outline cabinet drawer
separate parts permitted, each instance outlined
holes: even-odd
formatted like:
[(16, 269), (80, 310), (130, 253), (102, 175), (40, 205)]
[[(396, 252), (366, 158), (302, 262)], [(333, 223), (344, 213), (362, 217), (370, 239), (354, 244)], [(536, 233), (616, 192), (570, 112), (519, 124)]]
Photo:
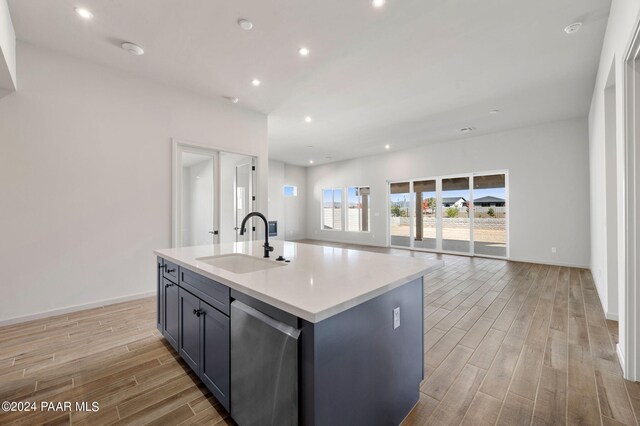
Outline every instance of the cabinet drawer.
[(168, 279), (175, 283), (179, 282), (178, 281), (178, 270), (179, 272), (178, 265), (177, 265), (164, 259), (163, 274), (164, 278)]
[(191, 292), (202, 300), (227, 315), (229, 315), (230, 293), (230, 289), (226, 286), (217, 282), (197, 274), (184, 268), (180, 268), (180, 286)]

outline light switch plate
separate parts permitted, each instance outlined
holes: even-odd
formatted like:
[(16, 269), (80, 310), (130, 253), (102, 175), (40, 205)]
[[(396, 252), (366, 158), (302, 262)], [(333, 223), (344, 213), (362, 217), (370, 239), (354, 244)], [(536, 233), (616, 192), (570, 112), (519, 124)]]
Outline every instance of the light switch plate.
[(393, 311), (393, 328), (396, 329), (400, 326), (400, 307), (396, 307)]

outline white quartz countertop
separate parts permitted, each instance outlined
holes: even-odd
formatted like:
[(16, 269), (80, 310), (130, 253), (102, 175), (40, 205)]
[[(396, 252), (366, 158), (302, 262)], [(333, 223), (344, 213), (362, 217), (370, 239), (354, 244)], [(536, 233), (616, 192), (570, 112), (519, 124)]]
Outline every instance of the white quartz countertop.
[(443, 261), (417, 258), (407, 256), (289, 242), (269, 241), (275, 249), (270, 255), (273, 262), (280, 255), (291, 261), (285, 266), (241, 274), (233, 273), (197, 260), (203, 257), (240, 253), (262, 258), (263, 254), (262, 241), (246, 242), (154, 250), (155, 254), (190, 270), (219, 282), (261, 301), (313, 323), (319, 322), (416, 279), (444, 265)]

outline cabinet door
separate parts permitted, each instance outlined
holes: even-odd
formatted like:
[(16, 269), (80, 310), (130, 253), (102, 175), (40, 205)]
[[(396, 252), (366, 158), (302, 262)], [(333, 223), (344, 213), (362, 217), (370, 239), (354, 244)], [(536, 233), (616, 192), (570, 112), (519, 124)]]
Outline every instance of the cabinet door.
[(200, 326), (202, 315), (200, 309), (200, 300), (190, 293), (181, 288), (180, 291), (180, 337), (179, 352), (181, 356), (198, 375), (200, 374), (200, 343), (201, 345)]
[(200, 301), (201, 307), (204, 314), (201, 318), (202, 322), (201, 331), (202, 336), (201, 357), (201, 373), (200, 377), (203, 382), (228, 412), (230, 405), (229, 387), (230, 381), (230, 319), (225, 315), (204, 302)]
[(164, 290), (164, 286), (162, 281), (162, 277), (163, 259), (159, 257), (157, 259), (157, 316), (157, 328), (162, 334), (164, 327)]
[(178, 351), (179, 331), (179, 287), (167, 279), (163, 278), (164, 296), (164, 322), (163, 335), (176, 351)]

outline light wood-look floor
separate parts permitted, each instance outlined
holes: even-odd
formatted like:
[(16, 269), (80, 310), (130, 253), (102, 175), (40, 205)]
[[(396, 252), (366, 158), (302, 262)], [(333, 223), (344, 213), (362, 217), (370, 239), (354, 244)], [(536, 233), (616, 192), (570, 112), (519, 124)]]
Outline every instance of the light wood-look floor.
[(100, 408), (97, 413), (63, 412), (0, 413), (0, 424), (20, 424), (27, 425), (50, 424), (97, 425), (114, 424), (200, 425), (209, 424), (233, 424), (226, 413), (161, 336), (155, 327), (156, 309), (155, 298), (148, 298), (7, 327), (0, 328), (0, 401), (72, 401), (98, 402)]
[[(617, 323), (605, 320), (589, 271), (468, 257), (443, 256), (447, 266), (427, 276), (425, 288), (425, 380), (421, 386), (420, 401), (403, 424), (509, 424), (636, 424), (640, 411), (640, 384), (624, 381), (614, 351)], [(234, 424), (228, 416), (155, 330), (155, 299), (148, 298), (0, 328), (0, 401), (98, 401), (101, 407), (97, 413), (65, 412), (0, 413), (0, 424), (164, 424)], [(440, 257), (433, 254), (332, 244), (336, 246), (386, 252), (401, 256)]]
[(404, 425), (540, 425), (545, 424), (636, 425), (640, 416), (640, 384), (624, 381), (614, 348), (617, 337), (617, 322), (606, 320), (589, 270), (512, 262), (500, 260), (454, 256), (330, 243), (336, 247), (364, 249), (406, 256), (444, 259), (445, 267), (425, 277), (425, 379), (421, 387), (420, 401), (405, 420)]

